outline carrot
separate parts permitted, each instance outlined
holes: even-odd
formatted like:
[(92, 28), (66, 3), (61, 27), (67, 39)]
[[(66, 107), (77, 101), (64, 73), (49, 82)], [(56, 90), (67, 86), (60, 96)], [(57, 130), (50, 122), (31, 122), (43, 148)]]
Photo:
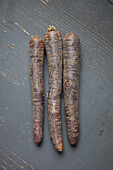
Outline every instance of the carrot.
[(63, 149), (63, 145), (61, 133), (61, 126), (60, 107), (60, 102), (62, 83), (62, 41), (60, 33), (58, 32), (54, 26), (48, 28), (48, 31), (45, 36), (45, 44), (47, 53), (49, 72), (49, 83), (48, 102), (48, 115), (50, 131), (50, 137), (51, 137), (56, 149), (59, 151), (62, 151)]
[(37, 36), (35, 36), (35, 37), (31, 39), (29, 44), (30, 50), (30, 74), (31, 82), (32, 92), (33, 110), (33, 131), (34, 141), (38, 146), (41, 143), (42, 139), (42, 135), (43, 117), (43, 113), (44, 109), (43, 107), (44, 103), (44, 99), (43, 82), (43, 66), (44, 48), (44, 43), (42, 39), (41, 39)]
[(72, 33), (67, 33), (63, 40), (63, 67), (64, 65), (63, 74), (63, 80), (64, 96), (65, 114), (66, 118), (67, 130), (69, 142), (71, 145), (75, 145), (78, 143), (79, 135), (79, 113), (78, 108), (79, 90), (79, 83), (80, 65), (80, 40), (78, 36)]

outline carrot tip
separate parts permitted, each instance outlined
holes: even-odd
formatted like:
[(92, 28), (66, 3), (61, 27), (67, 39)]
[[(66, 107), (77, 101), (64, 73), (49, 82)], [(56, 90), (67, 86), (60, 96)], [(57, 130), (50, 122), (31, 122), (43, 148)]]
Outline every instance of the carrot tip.
[(55, 149), (56, 147), (57, 151), (62, 152), (63, 148), (63, 144), (61, 143), (56, 145), (55, 144)]
[(77, 135), (77, 137), (73, 139), (69, 139), (69, 141), (70, 145), (75, 146), (78, 144), (79, 137)]
[(42, 141), (40, 140), (41, 141), (36, 141), (34, 140), (35, 143), (38, 147), (40, 145)]
[(34, 134), (34, 141), (36, 145), (40, 145), (40, 144), (42, 141), (42, 137), (38, 138), (40, 137), (36, 134)]

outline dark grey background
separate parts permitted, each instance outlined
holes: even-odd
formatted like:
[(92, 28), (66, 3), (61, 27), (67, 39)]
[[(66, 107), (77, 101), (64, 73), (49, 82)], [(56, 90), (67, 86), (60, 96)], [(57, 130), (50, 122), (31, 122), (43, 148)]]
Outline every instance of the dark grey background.
[[(106, 0), (92, 0), (94, 1), (86, 0), (4, 0), (0, 0), (0, 169), (17, 169), (56, 170), (112, 170), (113, 168), (113, 5)], [(60, 154), (56, 151), (49, 137), (49, 130), (47, 114), (47, 97), (45, 96), (44, 126), (43, 141), (40, 147), (35, 146), (32, 135), (32, 103), (29, 70), (30, 61), (29, 52), (29, 41), (33, 35), (37, 35), (43, 39), (49, 25), (54, 25), (61, 33), (62, 39), (67, 32), (72, 32), (78, 35), (81, 40), (81, 65), (80, 88), (80, 139), (77, 147), (71, 147), (68, 142), (67, 137), (65, 121), (63, 101), (63, 94), (62, 97), (61, 111), (62, 123), (62, 130), (64, 149), (62, 153)], [(45, 55), (44, 66), (44, 87), (45, 94), (48, 92), (48, 70), (47, 59)]]

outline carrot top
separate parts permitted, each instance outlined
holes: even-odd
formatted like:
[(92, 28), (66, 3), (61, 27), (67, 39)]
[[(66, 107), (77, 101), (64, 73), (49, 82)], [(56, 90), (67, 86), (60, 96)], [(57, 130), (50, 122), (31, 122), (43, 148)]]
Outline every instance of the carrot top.
[(32, 38), (39, 38), (38, 35), (36, 35)]
[(55, 31), (56, 29), (56, 27), (49, 25), (48, 32), (51, 31)]

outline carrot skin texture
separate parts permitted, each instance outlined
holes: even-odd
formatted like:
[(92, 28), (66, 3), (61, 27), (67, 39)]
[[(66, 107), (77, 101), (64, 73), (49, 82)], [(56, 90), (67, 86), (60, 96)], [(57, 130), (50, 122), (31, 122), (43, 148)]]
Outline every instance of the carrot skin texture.
[(33, 111), (33, 133), (34, 141), (38, 146), (41, 143), (42, 139), (42, 135), (43, 121), (44, 103), (44, 98), (43, 81), (43, 67), (44, 49), (44, 44), (43, 40), (38, 37), (35, 37), (31, 39), (29, 44), (30, 50), (30, 75), (31, 81), (32, 93)]
[(48, 116), (50, 131), (50, 136), (54, 144), (56, 149), (61, 152), (63, 149), (63, 145), (61, 133), (61, 126), (60, 107), (60, 102), (62, 83), (62, 41), (60, 33), (56, 30), (48, 32), (47, 32), (45, 36), (45, 43), (47, 55), (48, 60), (49, 74), (49, 83), (48, 102)]
[(72, 145), (76, 145), (78, 143), (79, 135), (79, 108), (78, 104), (79, 96), (79, 83), (80, 65), (80, 40), (78, 36), (74, 34), (70, 33), (67, 33), (63, 40), (63, 67), (64, 65), (63, 74), (63, 79), (64, 97), (65, 115), (66, 119), (67, 129), (69, 143)]

